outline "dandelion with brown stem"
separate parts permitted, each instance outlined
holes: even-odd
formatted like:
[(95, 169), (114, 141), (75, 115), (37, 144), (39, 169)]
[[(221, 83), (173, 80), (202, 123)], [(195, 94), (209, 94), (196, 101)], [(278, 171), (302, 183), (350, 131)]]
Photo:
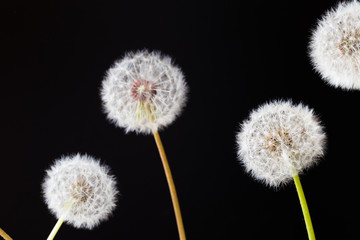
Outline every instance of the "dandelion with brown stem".
[(129, 53), (122, 59), (114, 64), (107, 72), (107, 74), (102, 84), (101, 95), (107, 116), (115, 125), (126, 129), (126, 132), (133, 131), (146, 134), (152, 133), (154, 137), (161, 158), (168, 183), (178, 228), (180, 239), (185, 240), (186, 238), (179, 203), (173, 179), (163, 146), (158, 131), (173, 122), (176, 117), (181, 113), (186, 101), (187, 87), (185, 83), (183, 75), (179, 68), (173, 65), (170, 58), (157, 52), (140, 51), (133, 53)]

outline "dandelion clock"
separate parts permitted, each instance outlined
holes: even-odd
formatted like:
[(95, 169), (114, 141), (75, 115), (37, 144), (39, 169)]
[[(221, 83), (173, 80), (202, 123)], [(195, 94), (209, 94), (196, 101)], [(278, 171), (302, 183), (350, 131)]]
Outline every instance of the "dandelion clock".
[(139, 51), (139, 52), (127, 54), (124, 58), (118, 61), (108, 70), (105, 78), (102, 84), (101, 94), (105, 111), (109, 120), (111, 120), (115, 125), (126, 129), (127, 132), (132, 131), (140, 133), (151, 133), (169, 125), (180, 113), (186, 101), (187, 88), (181, 70), (173, 64), (171, 58), (164, 56), (157, 52)]
[(360, 3), (357, 1), (350, 1), (348, 2), (342, 2), (335, 8), (326, 12), (322, 18), (318, 22), (317, 26), (312, 34), (310, 45), (310, 54), (313, 65), (315, 69), (322, 77), (330, 85), (344, 89), (355, 89), (360, 90)]
[(170, 169), (158, 131), (172, 123), (181, 112), (186, 102), (187, 88), (182, 71), (176, 66), (175, 66), (170, 58), (158, 52), (139, 51), (126, 54), (123, 58), (118, 61), (108, 70), (105, 78), (102, 83), (101, 95), (105, 111), (109, 120), (119, 127), (124, 128), (126, 132), (133, 132), (147, 134), (152, 133), (155, 139), (163, 165), (172, 199), (180, 240), (186, 239), (178, 200), (174, 183)]
[(45, 202), (52, 213), (57, 217), (58, 221), (53, 230), (47, 239), (53, 239), (64, 221), (72, 225), (77, 228), (81, 228), (92, 229), (110, 216), (116, 205), (116, 197), (118, 193), (116, 189), (116, 183), (114, 177), (109, 174), (109, 169), (106, 165), (101, 165), (99, 161), (90, 156), (77, 154), (78, 155), (63, 157), (57, 160), (46, 173), (46, 176), (42, 186)]
[(324, 149), (326, 138), (323, 128), (312, 110), (306, 106), (301, 104), (295, 105), (290, 101), (275, 101), (262, 105), (251, 113), (249, 119), (242, 123), (240, 132), (237, 134), (238, 156), (241, 163), (250, 174), (256, 179), (271, 187), (277, 188), (294, 180), (299, 197), (308, 233), (309, 239), (313, 240), (315, 237), (308, 208), (300, 181), (299, 174), (317, 163), (320, 158), (324, 155)]

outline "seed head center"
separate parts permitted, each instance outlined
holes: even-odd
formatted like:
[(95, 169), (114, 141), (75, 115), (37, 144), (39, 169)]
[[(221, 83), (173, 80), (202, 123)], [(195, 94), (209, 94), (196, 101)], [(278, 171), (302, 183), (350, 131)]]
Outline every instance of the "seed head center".
[(350, 55), (350, 56), (354, 54), (360, 50), (360, 30), (356, 30), (355, 32), (349, 33), (347, 34), (343, 37), (339, 46), (340, 51), (345, 55)]
[(156, 94), (155, 85), (152, 83), (148, 81), (144, 80), (136, 80), (132, 86), (131, 91), (131, 96), (136, 100), (142, 101), (142, 102), (150, 100)]
[(140, 85), (137, 89), (138, 94), (141, 94), (145, 91), (146, 87), (144, 85)]
[(281, 146), (283, 145), (287, 147), (291, 148), (293, 144), (293, 142), (288, 132), (286, 131), (282, 131), (278, 130), (277, 134), (266, 137), (265, 144), (265, 148), (269, 151), (274, 154), (279, 155), (281, 154)]
[(72, 197), (78, 201), (81, 202), (86, 202), (90, 196), (93, 192), (93, 187), (89, 186), (90, 185), (86, 182), (85, 178), (80, 178), (77, 182), (77, 183), (72, 186)]

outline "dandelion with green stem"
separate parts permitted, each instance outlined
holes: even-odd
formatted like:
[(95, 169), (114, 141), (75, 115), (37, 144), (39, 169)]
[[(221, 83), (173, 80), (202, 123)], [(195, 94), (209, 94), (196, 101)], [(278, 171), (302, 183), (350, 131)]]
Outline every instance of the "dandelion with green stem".
[(241, 130), (237, 135), (238, 153), (239, 159), (246, 169), (254, 178), (264, 182), (268, 186), (276, 188), (293, 180), (297, 190), (304, 217), (309, 239), (314, 240), (315, 236), (311, 220), (309, 211), (298, 173), (299, 174), (313, 165), (317, 163), (318, 159), (323, 156), (326, 137), (322, 127), (311, 109), (301, 104), (297, 105), (293, 105), (291, 101), (275, 101), (262, 105), (251, 113), (249, 119), (244, 122), (241, 126)]
[(102, 84), (101, 95), (107, 116), (115, 125), (126, 129), (126, 132), (134, 131), (138, 133), (153, 134), (161, 158), (168, 183), (178, 228), (180, 239), (185, 240), (186, 238), (179, 203), (174, 183), (170, 169), (158, 131), (173, 122), (181, 112), (186, 100), (187, 89), (182, 72), (174, 65), (169, 57), (164, 56), (157, 52), (140, 51), (133, 53), (129, 53), (122, 59), (114, 64), (107, 72), (107, 74)]
[(100, 165), (99, 161), (87, 155), (82, 155), (78, 154), (73, 156), (67, 156), (55, 161), (53, 165), (47, 172), (44, 182), (42, 186), (45, 200), (51, 212), (56, 216), (58, 220), (55, 226), (49, 235), (48, 240), (53, 239), (64, 221), (69, 223), (77, 228), (84, 228), (91, 229), (96, 226), (102, 221), (108, 218), (116, 206), (116, 198), (118, 193), (115, 180), (113, 176), (109, 175), (109, 168), (104, 165)]

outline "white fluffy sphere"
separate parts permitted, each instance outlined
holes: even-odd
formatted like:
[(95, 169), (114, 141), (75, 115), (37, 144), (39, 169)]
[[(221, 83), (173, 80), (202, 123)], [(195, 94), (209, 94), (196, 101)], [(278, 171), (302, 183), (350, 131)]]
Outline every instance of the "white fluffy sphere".
[(344, 89), (360, 89), (360, 4), (357, 0), (350, 2), (341, 2), (336, 8), (329, 11), (319, 21), (317, 27), (313, 32), (310, 44), (310, 54), (313, 65), (316, 71), (330, 84), (336, 87), (340, 87)]
[(118, 126), (125, 128), (127, 132), (132, 131), (147, 133), (151, 133), (152, 130), (157, 130), (170, 124), (180, 113), (186, 101), (187, 87), (185, 83), (183, 75), (179, 68), (173, 65), (170, 58), (157, 52), (140, 51), (133, 53), (129, 53), (122, 59), (116, 62), (107, 72), (107, 74), (102, 84), (101, 95), (106, 113), (108, 118)]
[(275, 101), (262, 105), (251, 113), (249, 119), (243, 122), (240, 132), (237, 134), (238, 156), (241, 162), (252, 176), (259, 180), (264, 181), (267, 185), (275, 187), (288, 182), (292, 179), (294, 175), (301, 172), (315, 163), (324, 153), (324, 148), (326, 137), (321, 125), (315, 116), (312, 110), (302, 104), (294, 105), (289, 101)]
[(60, 159), (56, 160), (52, 167), (46, 172), (46, 176), (42, 186), (45, 200), (50, 210), (58, 219), (61, 217), (66, 221), (78, 228), (84, 228), (91, 229), (97, 225), (103, 220), (106, 220), (116, 206), (116, 197), (118, 193), (115, 180), (113, 176), (109, 175), (109, 170), (107, 166), (102, 165), (96, 160), (89, 156), (77, 154), (73, 156), (67, 156)]

